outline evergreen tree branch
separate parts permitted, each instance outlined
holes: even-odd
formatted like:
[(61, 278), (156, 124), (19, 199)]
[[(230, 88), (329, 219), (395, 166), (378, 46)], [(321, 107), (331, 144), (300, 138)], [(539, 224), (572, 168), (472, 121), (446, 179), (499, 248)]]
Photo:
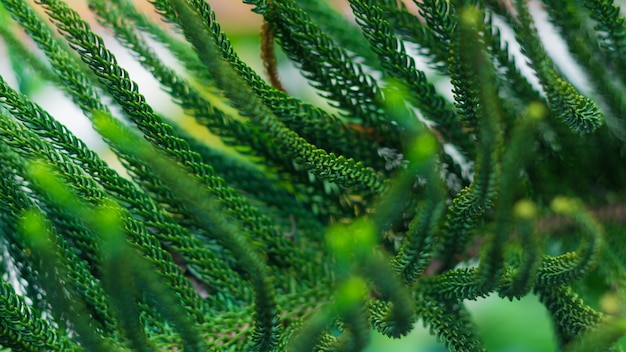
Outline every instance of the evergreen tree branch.
[[(190, 3), (200, 15), (205, 25), (213, 35), (216, 44), (222, 56), (240, 76), (244, 78), (256, 95), (273, 113), (285, 125), (313, 144), (323, 149), (360, 160), (367, 165), (379, 169), (382, 161), (375, 151), (377, 146), (371, 144), (371, 139), (364, 134), (349, 128), (338, 118), (318, 108), (291, 97), (267, 84), (264, 80), (237, 56), (219, 25), (215, 20), (215, 15), (207, 2), (194, 0)], [(152, 2), (157, 10), (169, 21), (176, 22), (176, 15), (166, 0), (153, 0)]]
[(429, 327), (431, 332), (437, 335), (438, 339), (442, 341), (448, 350), (453, 351), (486, 351), (482, 343), (469, 319), (469, 315), (461, 303), (449, 303), (445, 301), (441, 301), (425, 295), (417, 304), (417, 313), (424, 318), (424, 325)]
[[(257, 6), (254, 11), (260, 13), (274, 26), (273, 30), (283, 49), (292, 60), (298, 63), (306, 77), (311, 80), (313, 86), (328, 94), (322, 95), (328, 99), (337, 102), (337, 106), (346, 110), (348, 118), (365, 127), (371, 127), (383, 139), (393, 145), (395, 138), (392, 122), (387, 120), (384, 110), (381, 105), (384, 99), (376, 82), (363, 68), (360, 64), (353, 62), (347, 52), (342, 48), (336, 45), (332, 39), (321, 30), (317, 24), (310, 20), (308, 15), (291, 0), (271, 2), (271, 6), (268, 1), (246, 1)], [(325, 61), (313, 60), (310, 53), (318, 53)], [(308, 23), (303, 28), (299, 23)]]
[[(453, 143), (459, 147), (463, 153), (472, 154), (473, 149), (465, 134), (461, 130), (461, 125), (451, 106), (446, 102), (444, 98), (437, 94), (432, 84), (427, 81), (424, 72), (416, 69), (414, 59), (408, 55), (404, 46), (395, 35), (391, 26), (385, 19), (385, 14), (383, 8), (377, 5), (372, 1), (361, 1), (353, 0), (350, 4), (365, 35), (369, 41), (372, 49), (377, 55), (387, 75), (406, 84), (408, 93), (406, 98), (423, 111), (426, 118), (436, 124), (436, 128), (443, 137), (443, 142)], [(380, 46), (381, 41), (389, 45)]]
[(587, 212), (579, 201), (563, 198), (555, 198), (552, 203), (552, 208), (556, 211), (571, 217), (582, 227), (583, 235), (580, 246), (576, 252), (569, 252), (556, 257), (546, 257), (541, 265), (537, 276), (538, 284), (543, 285), (568, 285), (573, 281), (579, 279), (587, 274), (595, 265), (601, 249), (603, 232), (601, 225)]
[(255, 288), (256, 318), (253, 344), (254, 350), (265, 351), (270, 351), (275, 344), (280, 329), (277, 317), (273, 286), (270, 281), (267, 269), (262, 259), (246, 239), (233, 224), (226, 221), (221, 212), (208, 192), (196, 192), (202, 188), (193, 186), (197, 182), (194, 178), (179, 171), (176, 166), (152, 149), (145, 143), (140, 142), (137, 136), (111, 122), (110, 116), (102, 115), (97, 122), (100, 129), (105, 136), (115, 142), (118, 147), (136, 155), (144, 160), (149, 160), (153, 165), (153, 169), (180, 195), (191, 202), (191, 209), (201, 227), (209, 232), (213, 227), (216, 235), (220, 236), (220, 241), (231, 250), (241, 263), (243, 268), (250, 271), (250, 277)]
[[(197, 15), (192, 12), (187, 12), (183, 28), (198, 51), (201, 59), (212, 73), (218, 85), (224, 89), (226, 95), (242, 109), (261, 130), (265, 134), (278, 145), (285, 156), (292, 158), (314, 174), (347, 188), (376, 191), (382, 188), (382, 184), (377, 175), (354, 160), (328, 153), (309, 144), (292, 131), (285, 128), (264, 105), (247, 92), (246, 83), (240, 81), (220, 59), (212, 41), (208, 39), (210, 35), (201, 22), (195, 20)], [(205, 33), (203, 38), (199, 33)]]
[[(465, 69), (472, 73), (470, 80), (471, 91), (461, 94), (474, 97), (476, 104), (471, 108), (479, 119), (477, 123), (479, 138), (479, 142), (472, 184), (458, 192), (448, 210), (448, 217), (444, 232), (444, 247), (447, 269), (454, 264), (454, 256), (463, 253), (465, 247), (478, 220), (491, 205), (498, 191), (497, 186), (500, 178), (502, 138), (501, 126), (503, 118), (502, 105), (494, 85), (494, 75), (493, 68), (485, 56), (483, 46), (479, 36), (484, 32), (482, 11), (474, 7), (470, 6), (462, 10), (457, 27), (459, 49), (462, 55)], [(458, 100), (465, 101), (464, 97)]]
[(516, 36), (522, 47), (525, 54), (530, 60), (541, 83), (548, 100), (549, 108), (571, 129), (581, 134), (593, 132), (602, 123), (603, 117), (596, 104), (590, 99), (582, 95), (569, 83), (560, 76), (554, 69), (552, 61), (547, 55), (539, 38), (526, 4), (526, 0), (516, 0), (519, 22), (516, 29)]
[(558, 344), (561, 347), (566, 345), (591, 328), (597, 325), (603, 320), (602, 315), (584, 304), (579, 297), (575, 294), (567, 287), (558, 287), (540, 286), (534, 289), (540, 300), (546, 307), (552, 316)]
[(79, 347), (66, 338), (58, 336), (56, 329), (44, 320), (37, 316), (38, 312), (28, 305), (22, 296), (17, 294), (9, 283), (2, 281), (0, 284), (0, 319), (2, 328), (0, 342), (3, 347), (11, 348), (15, 350), (28, 351), (37, 351), (41, 349), (75, 351), (80, 351)]

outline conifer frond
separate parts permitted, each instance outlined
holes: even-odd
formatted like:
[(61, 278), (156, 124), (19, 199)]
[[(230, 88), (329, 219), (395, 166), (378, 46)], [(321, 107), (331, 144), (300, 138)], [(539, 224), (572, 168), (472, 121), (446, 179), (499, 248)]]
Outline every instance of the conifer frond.
[[(425, 118), (435, 123), (445, 142), (452, 143), (460, 147), (461, 151), (469, 154), (473, 151), (461, 130), (461, 124), (450, 105), (435, 90), (433, 85), (427, 81), (425, 73), (416, 69), (414, 59), (408, 55), (404, 46), (395, 35), (390, 23), (386, 21), (384, 8), (378, 6), (371, 1), (356, 1), (350, 3), (364, 34), (369, 41), (372, 49), (377, 55), (385, 72), (389, 77), (405, 84), (408, 93), (406, 97), (425, 114)], [(388, 44), (380, 47), (380, 42)]]
[[(387, 120), (384, 110), (381, 106), (383, 98), (377, 83), (360, 64), (353, 62), (345, 49), (338, 47), (330, 37), (320, 29), (318, 25), (309, 19), (308, 15), (293, 2), (293, 0), (275, 2), (268, 6), (264, 1), (245, 1), (257, 5), (255, 11), (260, 13), (274, 26), (273, 30), (282, 47), (293, 61), (297, 62), (313, 86), (326, 93), (323, 97), (337, 102), (337, 106), (345, 110), (348, 120), (373, 128), (383, 137), (392, 141), (394, 137), (391, 122)], [(319, 55), (322, 61), (316, 60), (312, 55)], [(303, 27), (300, 23), (307, 23)]]
[(357, 57), (362, 58), (367, 66), (378, 69), (381, 64), (374, 52), (368, 49), (368, 44), (366, 39), (355, 25), (344, 16), (335, 8), (329, 3), (322, 1), (296, 0), (296, 2), (324, 32), (331, 36), (340, 46), (355, 54)]
[[(231, 250), (241, 262), (242, 266), (248, 270), (253, 280), (256, 293), (257, 324), (255, 332), (254, 344), (255, 350), (266, 351), (271, 350), (276, 342), (278, 330), (279, 330), (274, 299), (274, 290), (268, 279), (267, 270), (259, 255), (233, 225), (225, 221), (218, 208), (213, 204), (211, 195), (207, 192), (200, 194), (194, 194), (194, 189), (198, 189), (194, 179), (176, 170), (175, 166), (152, 150), (146, 143), (140, 143), (138, 138), (111, 122), (110, 118), (105, 115), (100, 115), (96, 123), (101, 130), (104, 136), (110, 138), (118, 147), (136, 155), (142, 159), (150, 160), (155, 171), (160, 170), (160, 175), (176, 193), (184, 195), (186, 199), (193, 199), (190, 210), (202, 228), (208, 232), (214, 227), (214, 233), (220, 237), (220, 241)], [(176, 11), (187, 11), (178, 7), (184, 4), (175, 4)], [(209, 213), (214, 213), (210, 218)]]
[(545, 258), (539, 270), (537, 277), (539, 284), (553, 284), (568, 285), (574, 280), (580, 279), (584, 276), (595, 266), (602, 244), (603, 231), (601, 227), (590, 214), (583, 209), (581, 204), (575, 200), (560, 198), (555, 198), (552, 203), (552, 207), (555, 211), (571, 217), (582, 226), (583, 236), (584, 236), (577, 251), (568, 253), (555, 257), (549, 257)]
[(595, 29), (601, 33), (600, 37), (603, 43), (603, 48), (609, 52), (609, 56), (616, 60), (624, 54), (624, 48), (626, 36), (626, 28), (624, 22), (624, 17), (620, 15), (620, 7), (614, 4), (613, 0), (586, 0), (582, 3), (590, 10), (592, 18), (597, 21)]
[[(111, 36), (105, 37), (72, 4), (61, 0), (0, 0), (0, 33), (14, 76), (0, 75), (0, 347), (17, 351), (364, 351), (376, 331), (392, 338), (405, 338), (420, 320), (449, 351), (484, 351), (487, 331), (477, 328), (467, 306), (483, 298), (513, 300), (536, 294), (552, 320), (559, 348), (573, 352), (593, 346), (619, 351), (618, 340), (624, 333), (624, 311), (613, 303), (626, 300), (626, 267), (623, 231), (626, 218), (624, 151), (624, 21), (614, 0), (544, 1), (531, 12), (527, 1), (423, 0), (410, 4), (394, 0), (349, 0), (348, 16), (324, 0), (241, 0), (264, 20), (260, 49), (271, 74), (269, 83), (238, 55), (209, 0), (148, 0), (162, 21), (155, 21), (130, 0), (89, 0), (89, 10)], [(37, 102), (38, 85), (53, 86), (79, 108), (122, 164), (114, 167)], [(109, 38), (125, 46), (190, 120), (193, 127), (169, 113), (157, 113), (108, 45)], [(560, 59), (547, 53), (534, 21), (535, 11), (543, 11), (581, 67), (573, 83), (560, 69)], [(297, 78), (312, 85), (331, 109), (292, 95), (275, 78), (286, 79), (274, 56), (280, 49), (301, 72)], [(198, 127), (224, 143), (216, 147), (189, 129)], [(152, 45), (156, 42), (178, 61), (169, 64)], [(447, 93), (437, 79), (452, 83)], [(592, 309), (600, 296), (602, 312)]]
[(521, 255), (517, 268), (512, 270), (508, 270), (503, 273), (503, 280), (505, 282), (498, 292), (501, 297), (506, 297), (512, 300), (515, 298), (520, 298), (528, 294), (534, 285), (541, 260), (541, 243), (539, 239), (539, 235), (533, 226), (537, 216), (537, 206), (528, 200), (521, 200), (514, 206), (515, 228), (519, 237)]
[(391, 8), (386, 11), (387, 20), (391, 23), (396, 33), (402, 40), (406, 40), (415, 45), (419, 46), (420, 54), (429, 59), (429, 64), (435, 69), (447, 75), (447, 63), (448, 47), (447, 43), (440, 41), (437, 37), (415, 14), (411, 13), (405, 9), (401, 9)]
[[(462, 252), (470, 237), (474, 225), (487, 209), (491, 207), (497, 191), (497, 183), (500, 177), (502, 136), (501, 132), (502, 114), (503, 109), (494, 83), (495, 77), (492, 65), (487, 61), (482, 43), (479, 36), (484, 30), (482, 24), (484, 15), (481, 10), (470, 6), (461, 10), (457, 27), (459, 50), (464, 67), (465, 77), (459, 77), (457, 89), (457, 102), (469, 103), (468, 98), (473, 101), (471, 109), (481, 119), (475, 123), (479, 129), (479, 142), (475, 165), (474, 178), (471, 185), (460, 191), (453, 200), (449, 208), (444, 240), (444, 247), (449, 257)], [(469, 91), (464, 92), (462, 86), (469, 85)]]
[(587, 22), (588, 13), (580, 6), (568, 5), (558, 1), (544, 1), (551, 10), (550, 19), (560, 30), (567, 44), (570, 51), (579, 64), (587, 73), (595, 91), (602, 97), (600, 101), (606, 105), (605, 118), (607, 125), (619, 138), (623, 138), (622, 113), (626, 108), (626, 103), (623, 98), (623, 81), (615, 76), (612, 72), (620, 72), (626, 68), (620, 60), (615, 60), (611, 52), (602, 51), (598, 52), (597, 48), (602, 46), (602, 33), (593, 33)]
[(600, 323), (603, 319), (602, 315), (584, 304), (579, 297), (566, 287), (548, 288), (544, 286), (540, 286), (535, 289), (537, 295), (552, 316), (557, 336), (557, 341), (559, 346), (563, 346), (575, 340), (576, 338)]
[[(511, 224), (514, 208), (514, 198), (517, 193), (517, 187), (520, 171), (531, 156), (531, 151), (525, 150), (528, 142), (533, 140), (538, 120), (542, 119), (547, 111), (546, 107), (538, 103), (532, 103), (528, 107), (524, 117), (512, 131), (507, 150), (503, 153), (502, 172), (499, 182), (498, 188), (507, 192), (500, 193), (494, 205), (495, 210), (493, 234), (487, 238), (487, 243), (482, 255), (479, 270), (485, 284), (497, 282), (503, 274), (505, 245), (511, 232)], [(537, 248), (528, 248), (533, 243), (527, 238), (523, 238), (528, 257), (523, 262), (517, 275), (521, 276), (515, 286), (524, 286), (524, 276), (533, 276), (532, 267), (534, 263), (533, 254)]]
[[(246, 90), (246, 83), (241, 81), (220, 59), (206, 29), (198, 19), (196, 14), (190, 9), (185, 13), (183, 27), (186, 34), (198, 52), (201, 59), (224, 92), (234, 105), (241, 109), (264, 134), (280, 148), (277, 152), (294, 160), (312, 173), (346, 188), (354, 188), (358, 190), (370, 190), (375, 191), (382, 188), (382, 184), (378, 176), (362, 164), (354, 160), (328, 153), (309, 144), (303, 139), (280, 123), (266, 107)], [(199, 34), (205, 34), (204, 38)]]
[[(420, 203), (417, 210), (406, 231), (402, 246), (396, 255), (392, 262), (395, 270), (399, 272), (406, 284), (410, 285), (421, 275), (430, 262), (438, 241), (438, 235), (444, 214), (446, 197), (440, 177), (437, 171), (437, 145), (433, 135), (424, 133), (415, 138), (413, 150), (410, 156), (414, 167), (426, 180), (425, 200)], [(407, 172), (411, 177), (415, 171)]]
[(0, 300), (2, 300), (0, 313), (3, 328), (0, 343), (4, 347), (11, 348), (15, 350), (34, 351), (39, 349), (77, 351), (81, 349), (67, 338), (57, 336), (57, 331), (43, 319), (37, 316), (37, 313), (24, 301), (24, 297), (15, 292), (12, 285), (4, 281), (0, 283), (1, 291)]
[(570, 129), (582, 134), (593, 132), (603, 121), (602, 114), (596, 104), (591, 99), (580, 94), (573, 85), (565, 80), (555, 71), (552, 61), (546, 54), (542, 44), (537, 36), (537, 32), (534, 26), (525, 1), (521, 0), (516, 1), (519, 16), (519, 26), (516, 30), (517, 37), (522, 45), (524, 52), (531, 61), (547, 97), (549, 106)]
[(468, 312), (464, 306), (460, 303), (449, 303), (426, 296), (418, 302), (418, 314), (423, 317), (425, 325), (429, 327), (431, 332), (435, 334), (439, 340), (443, 342), (447, 350), (454, 351), (486, 351), (481, 340), (478, 337), (474, 327), (470, 321)]

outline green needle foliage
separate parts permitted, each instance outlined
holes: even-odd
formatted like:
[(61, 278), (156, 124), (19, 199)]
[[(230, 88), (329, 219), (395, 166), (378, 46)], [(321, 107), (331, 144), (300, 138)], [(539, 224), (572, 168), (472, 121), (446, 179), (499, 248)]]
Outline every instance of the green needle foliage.
[[(536, 294), (552, 319), (558, 346), (567, 351), (620, 350), (616, 343), (626, 332), (626, 310), (618, 308), (626, 299), (626, 118), (626, 29), (620, 7), (611, 0), (544, 0), (539, 8), (524, 0), (422, 0), (411, 5), (393, 0), (349, 0), (350, 18), (323, 0), (244, 0), (264, 21), (260, 48), (269, 77), (265, 79), (239, 58), (206, 0), (149, 0), (149, 4), (163, 21), (153, 21), (127, 0), (87, 0), (94, 17), (150, 72), (187, 116), (224, 143), (219, 147), (193, 136), (174, 117), (157, 114), (99, 34), (67, 3), (60, 0), (0, 0), (0, 34), (18, 83), (15, 88), (0, 75), (0, 347), (18, 351), (360, 351), (368, 346), (372, 329), (395, 339), (408, 335), (420, 319), (450, 352), (486, 350), (465, 303), (490, 295), (512, 300)], [(31, 99), (36, 81), (54, 85), (79, 107), (119, 160), (121, 168), (114, 168)], [(330, 106), (316, 106), (285, 91), (276, 72), (275, 43)], [(536, 19), (544, 10), (579, 66), (572, 82), (546, 49)], [(172, 68), (153, 49), (154, 42), (169, 52), (179, 63)], [(451, 92), (439, 91), (436, 79), (450, 80)], [(514, 41), (522, 50), (512, 53)]]

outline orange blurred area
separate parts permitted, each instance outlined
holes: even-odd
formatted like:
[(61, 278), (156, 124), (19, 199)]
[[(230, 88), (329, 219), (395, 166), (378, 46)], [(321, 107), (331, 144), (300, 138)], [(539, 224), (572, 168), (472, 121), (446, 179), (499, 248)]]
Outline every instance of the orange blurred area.
[[(252, 12), (252, 6), (243, 3), (243, 1), (231, 0), (207, 0), (207, 1), (216, 14), (216, 18), (225, 31), (230, 32), (246, 32), (257, 31), (261, 24), (261, 16)], [(70, 1), (67, 3), (91, 24), (95, 23), (95, 19), (89, 9), (86, 1)], [(132, 0), (136, 7), (140, 9), (147, 15), (156, 20), (159, 20), (159, 15), (155, 12), (152, 4), (147, 0)], [(41, 6), (35, 5), (32, 7), (43, 13)], [(34, 4), (36, 0), (27, 0), (29, 3)]]
[[(206, 0), (210, 5), (216, 15), (216, 19), (226, 33), (247, 33), (259, 31), (262, 21), (262, 17), (252, 11), (253, 5), (244, 4), (242, 0)], [(71, 1), (68, 3), (74, 9), (78, 11), (86, 20), (93, 24), (95, 21), (93, 14), (91, 14), (85, 1)], [(147, 0), (133, 0), (132, 2), (146, 14), (155, 19), (159, 17), (154, 11), (152, 4)], [(327, 0), (343, 12), (347, 14), (350, 12), (349, 5), (347, 0)], [(416, 12), (416, 7), (413, 0), (402, 0), (408, 8)], [(33, 6), (37, 9), (41, 9), (41, 6)], [(32, 3), (35, 0), (27, 0)]]
[(216, 14), (216, 19), (223, 27), (227, 33), (240, 32), (245, 32), (258, 31), (260, 28), (262, 20), (261, 16), (251, 11), (253, 7), (240, 1), (226, 0), (208, 0), (209, 3)]

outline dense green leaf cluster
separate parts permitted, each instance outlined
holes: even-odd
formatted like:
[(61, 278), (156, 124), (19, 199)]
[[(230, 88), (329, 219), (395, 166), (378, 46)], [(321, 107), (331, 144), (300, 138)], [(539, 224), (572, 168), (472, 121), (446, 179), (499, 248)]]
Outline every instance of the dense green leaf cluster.
[[(284, 91), (273, 72), (269, 83), (237, 56), (206, 0), (149, 0), (160, 22), (139, 11), (130, 0), (88, 0), (89, 9), (197, 125), (225, 142), (219, 148), (193, 136), (174, 118), (159, 115), (147, 102), (140, 89), (89, 23), (63, 0), (0, 0), (0, 31), (19, 85), (0, 75), (0, 321), (0, 346), (16, 351), (360, 351), (367, 347), (372, 328), (394, 339), (406, 336), (420, 319), (450, 351), (480, 351), (486, 349), (464, 304), (492, 294), (511, 300), (535, 294), (551, 315), (559, 346), (567, 351), (617, 350), (615, 343), (625, 332), (626, 310), (599, 308), (599, 300), (626, 300), (625, 190), (626, 89), (625, 20), (612, 0), (543, 0), (541, 9), (524, 0), (422, 0), (411, 4), (393, 0), (349, 0), (350, 19), (322, 0), (243, 0), (264, 19), (262, 55), (269, 71), (274, 71), (273, 41), (330, 106), (316, 106)], [(34, 78), (51, 83), (80, 108), (123, 166), (115, 169), (32, 99)], [(544, 10), (579, 66), (571, 82), (546, 47), (535, 20)], [(180, 64), (173, 68), (154, 51), (153, 42), (168, 50)], [(441, 91), (436, 80), (449, 80), (451, 92)], [(34, 42), (33, 47), (20, 40), (24, 33)]]

